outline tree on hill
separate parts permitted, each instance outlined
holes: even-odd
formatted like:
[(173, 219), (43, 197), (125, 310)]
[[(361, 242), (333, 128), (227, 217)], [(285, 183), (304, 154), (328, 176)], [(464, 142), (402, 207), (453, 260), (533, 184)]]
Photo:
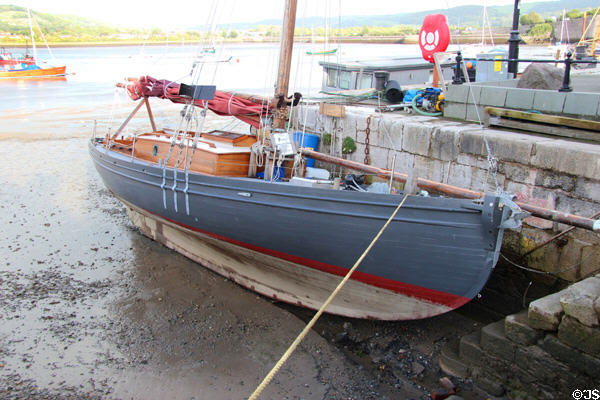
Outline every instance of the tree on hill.
[(523, 25), (535, 25), (539, 24), (544, 23), (544, 20), (542, 16), (536, 12), (532, 11), (528, 14), (523, 15), (520, 19), (520, 23)]

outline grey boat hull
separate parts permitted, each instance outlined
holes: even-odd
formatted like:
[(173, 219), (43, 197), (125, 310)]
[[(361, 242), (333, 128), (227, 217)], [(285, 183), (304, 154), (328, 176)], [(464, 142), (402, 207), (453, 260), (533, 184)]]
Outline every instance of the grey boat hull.
[[(216, 177), (178, 171), (175, 178), (173, 170), (128, 157), (91, 141), (89, 150), (96, 168), (108, 188), (128, 206), (131, 218), (143, 233), (252, 290), (280, 300), (317, 309), (368, 245), (399, 203), (403, 196), (299, 187), (284, 183), (271, 183), (255, 179)], [(481, 201), (435, 197), (410, 196), (388, 228), (352, 277), (348, 286), (326, 311), (352, 317), (392, 320), (430, 317), (459, 307), (477, 295), (485, 284), (497, 260), (503, 232), (500, 226), (504, 213), (497, 196), (487, 196)]]

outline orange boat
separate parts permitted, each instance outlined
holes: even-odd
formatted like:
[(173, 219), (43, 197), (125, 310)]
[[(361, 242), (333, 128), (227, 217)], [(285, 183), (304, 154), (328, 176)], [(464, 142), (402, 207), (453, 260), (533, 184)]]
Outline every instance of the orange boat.
[(32, 69), (10, 70), (0, 71), (0, 78), (32, 78), (49, 77), (66, 76), (66, 66), (61, 66), (59, 67), (55, 67)]

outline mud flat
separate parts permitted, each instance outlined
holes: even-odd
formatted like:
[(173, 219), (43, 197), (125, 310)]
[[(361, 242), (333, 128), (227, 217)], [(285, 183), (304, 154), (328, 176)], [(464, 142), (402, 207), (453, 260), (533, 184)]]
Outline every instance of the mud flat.
[[(58, 118), (55, 114), (2, 116), (0, 135), (0, 253), (3, 261), (0, 265), (0, 399), (246, 399), (303, 327), (312, 312), (273, 302), (240, 287), (140, 234), (129, 221), (124, 208), (104, 187), (87, 156), (87, 143), (93, 118), (91, 112)], [(392, 323), (351, 320), (325, 315), (264, 393), (263, 399), (425, 399), (437, 388), (440, 375), (437, 360), (442, 343), (481, 327), (483, 323), (455, 312), (427, 320)], [(466, 381), (456, 382), (465, 398), (480, 398), (481, 394)]]

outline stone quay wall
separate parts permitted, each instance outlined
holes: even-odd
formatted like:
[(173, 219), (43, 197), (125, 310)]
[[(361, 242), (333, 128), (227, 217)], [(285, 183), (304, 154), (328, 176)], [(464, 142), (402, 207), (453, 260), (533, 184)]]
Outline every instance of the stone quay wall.
[(510, 398), (561, 399), (571, 398), (575, 390), (600, 390), (600, 275), (577, 282), (563, 291), (541, 298), (531, 303), (528, 309), (486, 326), (479, 331), (463, 337), (459, 341), (447, 343), (442, 349), (440, 357), (440, 367), (447, 373), (464, 378), (471, 377), (478, 386), (495, 396), (500, 396), (507, 392)]
[[(394, 162), (396, 172), (408, 173), (412, 171), (420, 177), (478, 191), (494, 192), (497, 187), (514, 195), (521, 201), (547, 208), (588, 217), (600, 210), (600, 145), (494, 129), (483, 129), (478, 124), (400, 113), (376, 113), (373, 108), (346, 106), (344, 117), (333, 117), (320, 114), (318, 105), (303, 105), (297, 109), (291, 124), (297, 129), (322, 135), (326, 133), (331, 135), (331, 145), (320, 146), (320, 151), (342, 157), (341, 145), (344, 137), (351, 137), (356, 143), (357, 151), (344, 157), (359, 162), (364, 162), (368, 130), (370, 165), (391, 169)], [(555, 275), (569, 282), (577, 281), (592, 274), (600, 268), (600, 234), (578, 228), (522, 258), (525, 253), (568, 227), (550, 221), (529, 217), (518, 231), (506, 231), (502, 251), (520, 263)], [(492, 163), (497, 165), (496, 174), (488, 170), (488, 146), (494, 159)]]

